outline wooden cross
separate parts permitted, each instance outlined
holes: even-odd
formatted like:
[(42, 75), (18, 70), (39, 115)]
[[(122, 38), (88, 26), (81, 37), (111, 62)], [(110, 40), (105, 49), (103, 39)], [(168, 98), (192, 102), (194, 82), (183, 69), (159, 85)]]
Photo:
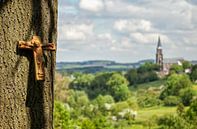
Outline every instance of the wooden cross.
[(18, 46), (18, 48), (22, 49), (26, 49), (33, 50), (34, 60), (35, 67), (35, 71), (36, 77), (35, 77), (37, 81), (42, 80), (44, 80), (45, 79), (44, 64), (43, 50), (48, 50), (55, 51), (56, 49), (55, 44), (53, 43), (49, 43), (45, 45), (44, 46), (41, 42), (41, 40), (39, 36), (33, 36), (33, 39), (30, 41), (19, 41)]

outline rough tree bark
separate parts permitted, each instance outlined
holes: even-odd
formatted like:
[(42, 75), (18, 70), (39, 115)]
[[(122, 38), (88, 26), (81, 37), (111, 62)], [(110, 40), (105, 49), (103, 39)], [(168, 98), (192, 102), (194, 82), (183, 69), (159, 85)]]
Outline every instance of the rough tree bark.
[(25, 40), (23, 41), (31, 40), (33, 35), (37, 35), (41, 37), (43, 45), (44, 44), (52, 42), (56, 43), (57, 31), (57, 0), (0, 0), (0, 129), (53, 129), (53, 90), (55, 58), (55, 53), (49, 51), (45, 52), (45, 57), (46, 61), (45, 65), (45, 81), (35, 81), (34, 64), (33, 55), (32, 51), (26, 50), (20, 50), (16, 47), (19, 40)]

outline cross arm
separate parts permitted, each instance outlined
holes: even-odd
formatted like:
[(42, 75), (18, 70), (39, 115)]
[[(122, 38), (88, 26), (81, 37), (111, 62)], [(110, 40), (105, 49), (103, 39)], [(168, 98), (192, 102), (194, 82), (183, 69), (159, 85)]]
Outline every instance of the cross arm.
[(42, 47), (44, 50), (48, 50), (55, 51), (56, 49), (56, 47), (54, 43), (49, 43), (47, 44), (42, 46)]
[(26, 41), (28, 42), (23, 41), (19, 41), (18, 46), (19, 48), (24, 49), (32, 49), (33, 47), (33, 45), (31, 41)]

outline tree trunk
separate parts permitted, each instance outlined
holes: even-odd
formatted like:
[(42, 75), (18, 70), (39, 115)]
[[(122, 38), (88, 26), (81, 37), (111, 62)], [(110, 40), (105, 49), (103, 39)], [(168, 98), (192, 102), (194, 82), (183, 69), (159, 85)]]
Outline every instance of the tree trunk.
[(49, 43), (53, 42), (56, 43), (57, 31), (57, 0), (0, 0), (0, 129), (53, 129), (53, 93), (55, 61), (55, 52), (45, 51), (44, 53), (46, 62), (45, 63), (45, 81), (36, 81), (35, 78), (33, 52), (29, 50), (19, 50), (17, 47), (18, 41), (22, 40), (26, 41), (32, 39), (33, 35), (37, 35), (40, 36), (43, 44)]

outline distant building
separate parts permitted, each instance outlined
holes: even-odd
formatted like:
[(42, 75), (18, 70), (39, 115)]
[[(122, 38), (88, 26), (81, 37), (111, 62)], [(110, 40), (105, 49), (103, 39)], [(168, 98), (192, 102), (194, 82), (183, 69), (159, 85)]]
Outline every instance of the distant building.
[(156, 65), (157, 63), (160, 67), (160, 69), (161, 73), (159, 74), (163, 74), (165, 75), (169, 74), (170, 69), (173, 64), (182, 65), (182, 62), (185, 60), (182, 58), (163, 58), (163, 53), (161, 41), (160, 37), (158, 37), (158, 41), (156, 51)]
[(162, 47), (160, 37), (158, 37), (158, 42), (156, 50), (156, 64), (158, 64), (160, 66), (160, 70), (163, 71), (163, 58)]
[(165, 75), (169, 74), (170, 69), (173, 64), (180, 65), (182, 65), (182, 62), (185, 60), (182, 58), (164, 58), (164, 60), (163, 71)]

